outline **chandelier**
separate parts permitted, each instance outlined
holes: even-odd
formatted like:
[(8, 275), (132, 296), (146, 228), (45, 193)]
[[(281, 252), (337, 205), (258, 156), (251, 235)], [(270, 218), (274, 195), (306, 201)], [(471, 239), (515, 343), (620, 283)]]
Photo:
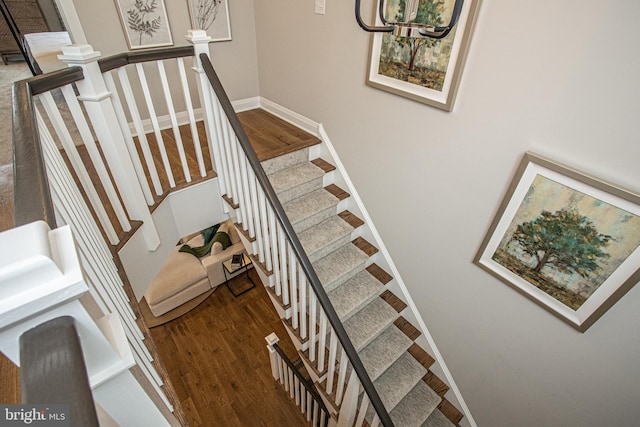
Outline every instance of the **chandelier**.
[(385, 0), (379, 0), (379, 8), (378, 13), (383, 26), (370, 26), (362, 20), (360, 11), (361, 7), (361, 0), (355, 0), (355, 12), (356, 20), (361, 28), (368, 32), (382, 32), (391, 33), (396, 36), (407, 37), (412, 37), (441, 39), (447, 36), (457, 22), (463, 5), (463, 0), (456, 0), (449, 23), (445, 26), (437, 26), (414, 22), (418, 14), (419, 4), (420, 0), (406, 0), (404, 19), (402, 22), (390, 22), (385, 19), (384, 12)]

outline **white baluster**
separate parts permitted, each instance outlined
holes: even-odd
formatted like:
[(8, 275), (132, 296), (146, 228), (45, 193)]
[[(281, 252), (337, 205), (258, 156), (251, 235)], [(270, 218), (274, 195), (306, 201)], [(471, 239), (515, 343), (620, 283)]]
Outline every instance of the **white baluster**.
[(290, 301), (291, 299), (292, 313), (292, 326), (294, 330), (298, 330), (299, 326), (299, 322), (298, 315), (299, 317), (298, 294), (298, 277), (297, 272), (298, 260), (295, 258), (292, 247), (289, 244), (289, 253), (288, 251), (289, 259), (291, 281), (290, 284), (291, 294)]
[(340, 366), (336, 391), (336, 404), (340, 406), (342, 399), (344, 393), (345, 383), (347, 368), (349, 361), (347, 358), (346, 351), (340, 345), (341, 349)]
[(146, 74), (142, 63), (136, 63), (135, 65), (148, 112), (150, 116), (149, 118), (152, 124), (153, 131), (160, 154), (161, 158), (170, 187), (172, 188), (176, 186), (173, 174), (166, 150), (160, 127), (146, 77)]
[(330, 338), (329, 353), (328, 365), (327, 384), (326, 388), (327, 394), (331, 395), (333, 391), (334, 380), (336, 364), (337, 348), (338, 342), (334, 328), (330, 328), (331, 334)]
[(303, 271), (301, 269), (300, 274), (300, 301), (299, 305), (300, 315), (300, 328), (299, 333), (302, 340), (305, 340), (307, 337), (307, 325), (308, 321), (307, 312), (307, 292), (308, 286), (307, 279)]
[(255, 231), (253, 213), (253, 207), (251, 199), (248, 169), (251, 169), (251, 167), (248, 163), (245, 152), (240, 148), (239, 152), (241, 156), (241, 174), (243, 186), (243, 190), (245, 197), (243, 204), (245, 204), (246, 208), (246, 214), (247, 222), (244, 226), (245, 230), (247, 230), (251, 239), (255, 238)]
[[(76, 147), (53, 98), (50, 92), (46, 92), (39, 97), (42, 104), (58, 137), (62, 144), (69, 160), (78, 178), (83, 189), (111, 243), (115, 245), (119, 240), (114, 228), (94, 185), (89, 176), (86, 168), (81, 159)], [(43, 121), (38, 111), (36, 109), (36, 116), (38, 121)]]
[(309, 342), (309, 358), (312, 363), (316, 360), (316, 346), (318, 337), (317, 336), (317, 299), (315, 294), (312, 289), (310, 289), (309, 296), (309, 305), (310, 309), (309, 320), (310, 337)]
[[(102, 74), (107, 88), (112, 94), (114, 107), (125, 142), (142, 190), (148, 205), (152, 206), (154, 202), (150, 187), (142, 165), (141, 160), (136, 148), (127, 119), (125, 115), (122, 103), (111, 71)], [(151, 168), (149, 174), (155, 173), (156, 180), (158, 179), (154, 164), (152, 170)], [(148, 151), (148, 144), (143, 132), (144, 140), (147, 146)], [(160, 185), (158, 180), (157, 184)]]
[(194, 150), (195, 152), (200, 174), (202, 177), (206, 177), (206, 170), (201, 147), (195, 116), (191, 100), (191, 95), (188, 84), (183, 58), (177, 58), (177, 62), (184, 99), (189, 121), (190, 129), (194, 146)]
[(324, 364), (326, 356), (325, 354), (326, 350), (327, 326), (327, 318), (322, 308), (320, 308), (320, 326), (319, 333), (318, 358), (318, 372), (322, 372), (324, 369)]
[(289, 304), (290, 300), (289, 295), (288, 278), (288, 263), (287, 254), (288, 242), (285, 238), (283, 229), (279, 226), (278, 231), (280, 255), (280, 260), (281, 273), (280, 278), (282, 282), (282, 299), (285, 306)]
[[(144, 127), (139, 112), (133, 91), (129, 79), (127, 72), (125, 67), (120, 67), (117, 72), (123, 94), (136, 131), (138, 142), (140, 145), (148, 172), (150, 178), (154, 187), (155, 194), (159, 196), (163, 194), (163, 190), (151, 151)], [(153, 197), (151, 200), (147, 199), (149, 205), (154, 204)], [(130, 147), (129, 151), (138, 151)]]
[(173, 102), (163, 61), (156, 61), (158, 69), (168, 111), (172, 127), (174, 137), (186, 182), (191, 182), (191, 176), (185, 153), (184, 147), (177, 119)]
[(280, 296), (282, 292), (282, 284), (280, 278), (278, 239), (278, 235), (279, 223), (277, 224), (275, 220), (275, 215), (270, 206), (268, 212), (270, 228), (271, 237), (272, 241), (272, 259), (273, 269), (272, 271), (274, 275), (276, 295)]
[[(360, 383), (355, 370), (352, 370), (349, 380), (344, 400), (341, 406), (338, 421), (338, 427), (350, 427), (354, 425), (354, 421), (356, 417), (356, 412), (360, 388)], [(365, 403), (369, 400), (364, 392), (360, 415), (361, 414), (363, 418), (366, 411), (367, 406)], [(359, 418), (360, 422), (355, 424), (358, 426), (362, 425), (363, 420)]]

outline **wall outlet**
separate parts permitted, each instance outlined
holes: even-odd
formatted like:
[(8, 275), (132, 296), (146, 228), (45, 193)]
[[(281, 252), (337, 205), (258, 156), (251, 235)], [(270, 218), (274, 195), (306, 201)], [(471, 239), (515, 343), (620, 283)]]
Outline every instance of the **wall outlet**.
[(325, 0), (315, 0), (315, 13), (317, 14), (324, 15), (325, 13), (325, 4), (326, 6)]

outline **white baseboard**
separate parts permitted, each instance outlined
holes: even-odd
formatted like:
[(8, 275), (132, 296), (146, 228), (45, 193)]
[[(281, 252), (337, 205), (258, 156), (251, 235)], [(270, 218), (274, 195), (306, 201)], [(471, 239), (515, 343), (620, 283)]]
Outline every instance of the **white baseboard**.
[(253, 97), (251, 98), (247, 98), (231, 102), (234, 109), (236, 113), (254, 109), (260, 108), (261, 104), (261, 97)]
[(260, 107), (272, 114), (290, 123), (315, 136), (319, 137), (320, 124), (299, 114), (265, 98), (260, 97)]

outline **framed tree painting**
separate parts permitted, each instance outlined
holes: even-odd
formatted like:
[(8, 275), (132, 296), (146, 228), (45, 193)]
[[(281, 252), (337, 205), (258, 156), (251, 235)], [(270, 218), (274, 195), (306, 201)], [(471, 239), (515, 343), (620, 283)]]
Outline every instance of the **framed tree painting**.
[(174, 45), (172, 37), (165, 6), (164, 0), (115, 0), (128, 45), (130, 49), (140, 49)]
[[(366, 83), (370, 86), (402, 96), (448, 111), (453, 109), (456, 94), (466, 56), (477, 11), (480, 0), (465, 0), (457, 23), (450, 33), (442, 39), (397, 36), (391, 33), (374, 33), (372, 36)], [(377, 5), (374, 9), (374, 17), (376, 25), (382, 25), (378, 12), (380, 1), (384, 2), (383, 7), (385, 19), (390, 22), (400, 22), (404, 20), (406, 5), (410, 2), (417, 2), (417, 12), (411, 23), (439, 26), (448, 24), (456, 0), (378, 0)]]
[(187, 0), (190, 14), (192, 29), (205, 30), (212, 39), (213, 42), (220, 41), (231, 41), (231, 33), (229, 13), (228, 0)]
[(610, 184), (532, 153), (527, 152), (474, 261), (478, 265), (577, 329), (583, 332), (640, 280), (640, 194)]

